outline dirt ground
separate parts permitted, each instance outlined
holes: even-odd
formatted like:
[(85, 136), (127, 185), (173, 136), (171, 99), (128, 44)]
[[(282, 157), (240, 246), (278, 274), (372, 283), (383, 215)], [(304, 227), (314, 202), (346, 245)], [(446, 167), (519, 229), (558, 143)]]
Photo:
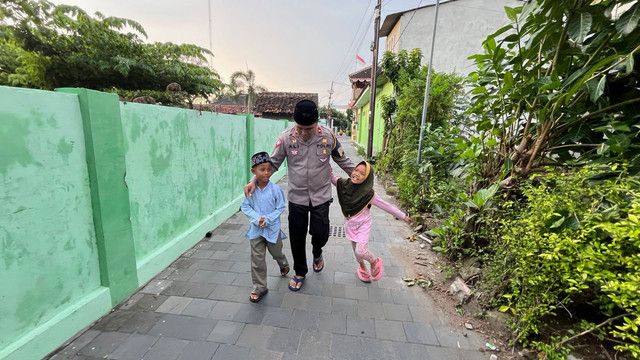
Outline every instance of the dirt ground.
[[(462, 332), (473, 331), (484, 335), (485, 341), (498, 347), (498, 352), (483, 348), (479, 350), (487, 353), (487, 359), (490, 354), (496, 354), (500, 360), (527, 359), (520, 354), (521, 349), (517, 348), (513, 349), (508, 345), (509, 334), (481, 316), (477, 316), (482, 312), (481, 308), (473, 298), (464, 304), (461, 310), (458, 306), (459, 300), (449, 292), (449, 286), (457, 274), (453, 264), (448, 261), (430, 248), (430, 245), (419, 238), (414, 241), (407, 240), (400, 245), (394, 247), (390, 250), (396, 259), (401, 259), (410, 278), (423, 278), (432, 281), (432, 286), (423, 288), (424, 295), (429, 298), (444, 315), (442, 320), (448, 322), (450, 326), (458, 327)], [(412, 286), (420, 287), (417, 284)]]

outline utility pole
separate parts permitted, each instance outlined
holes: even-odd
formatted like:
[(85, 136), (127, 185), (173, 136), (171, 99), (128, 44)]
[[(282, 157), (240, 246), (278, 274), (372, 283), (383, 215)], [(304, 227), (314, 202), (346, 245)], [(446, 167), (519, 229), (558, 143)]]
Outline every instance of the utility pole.
[(333, 87), (333, 83), (334, 83), (332, 80), (330, 90), (328, 91), (329, 95), (328, 104), (328, 127), (333, 131), (331, 103), (332, 94), (334, 93)]
[(421, 154), (423, 138), (423, 135), (426, 118), (428, 107), (429, 94), (430, 92), (431, 75), (433, 67), (432, 65), (433, 61), (434, 46), (436, 38), (436, 33), (438, 17), (439, 0), (436, 0), (435, 15), (433, 33), (430, 53), (429, 70), (426, 84), (424, 101), (423, 106), (423, 110), (421, 122), (417, 160), (417, 165), (420, 165), (421, 159)]
[(377, 0), (377, 4), (374, 11), (375, 20), (374, 37), (372, 45), (372, 70), (370, 88), (369, 118), (368, 138), (367, 147), (367, 158), (371, 158), (373, 149), (374, 120), (375, 110), (376, 85), (378, 52), (380, 20), (381, 0)]

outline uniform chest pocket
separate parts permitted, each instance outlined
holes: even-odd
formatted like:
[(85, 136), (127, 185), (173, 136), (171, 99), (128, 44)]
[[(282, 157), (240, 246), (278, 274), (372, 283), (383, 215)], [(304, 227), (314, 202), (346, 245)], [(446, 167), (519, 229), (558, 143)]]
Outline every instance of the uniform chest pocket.
[(318, 157), (328, 157), (330, 154), (330, 149), (327, 145), (327, 147), (317, 147), (316, 153)]

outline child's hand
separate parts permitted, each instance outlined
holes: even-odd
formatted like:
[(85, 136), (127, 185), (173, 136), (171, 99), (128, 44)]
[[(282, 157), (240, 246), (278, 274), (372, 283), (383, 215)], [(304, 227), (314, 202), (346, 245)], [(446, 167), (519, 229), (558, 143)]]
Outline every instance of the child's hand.
[(407, 223), (411, 223), (412, 221), (411, 217), (407, 216), (404, 217), (406, 218), (402, 219)]
[(264, 228), (266, 226), (266, 222), (264, 217), (260, 217), (258, 225), (260, 228)]

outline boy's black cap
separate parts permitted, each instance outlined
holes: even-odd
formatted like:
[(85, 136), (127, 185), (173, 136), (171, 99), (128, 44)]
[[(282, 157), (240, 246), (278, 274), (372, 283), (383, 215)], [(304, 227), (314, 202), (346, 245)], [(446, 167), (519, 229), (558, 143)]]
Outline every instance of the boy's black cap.
[(260, 164), (267, 162), (271, 163), (272, 166), (274, 166), (269, 154), (266, 152), (258, 152), (251, 157), (251, 168), (252, 168)]
[(313, 101), (309, 100), (302, 100), (295, 104), (294, 115), (294, 121), (300, 125), (306, 126), (311, 125), (318, 121), (318, 112), (317, 105)]

